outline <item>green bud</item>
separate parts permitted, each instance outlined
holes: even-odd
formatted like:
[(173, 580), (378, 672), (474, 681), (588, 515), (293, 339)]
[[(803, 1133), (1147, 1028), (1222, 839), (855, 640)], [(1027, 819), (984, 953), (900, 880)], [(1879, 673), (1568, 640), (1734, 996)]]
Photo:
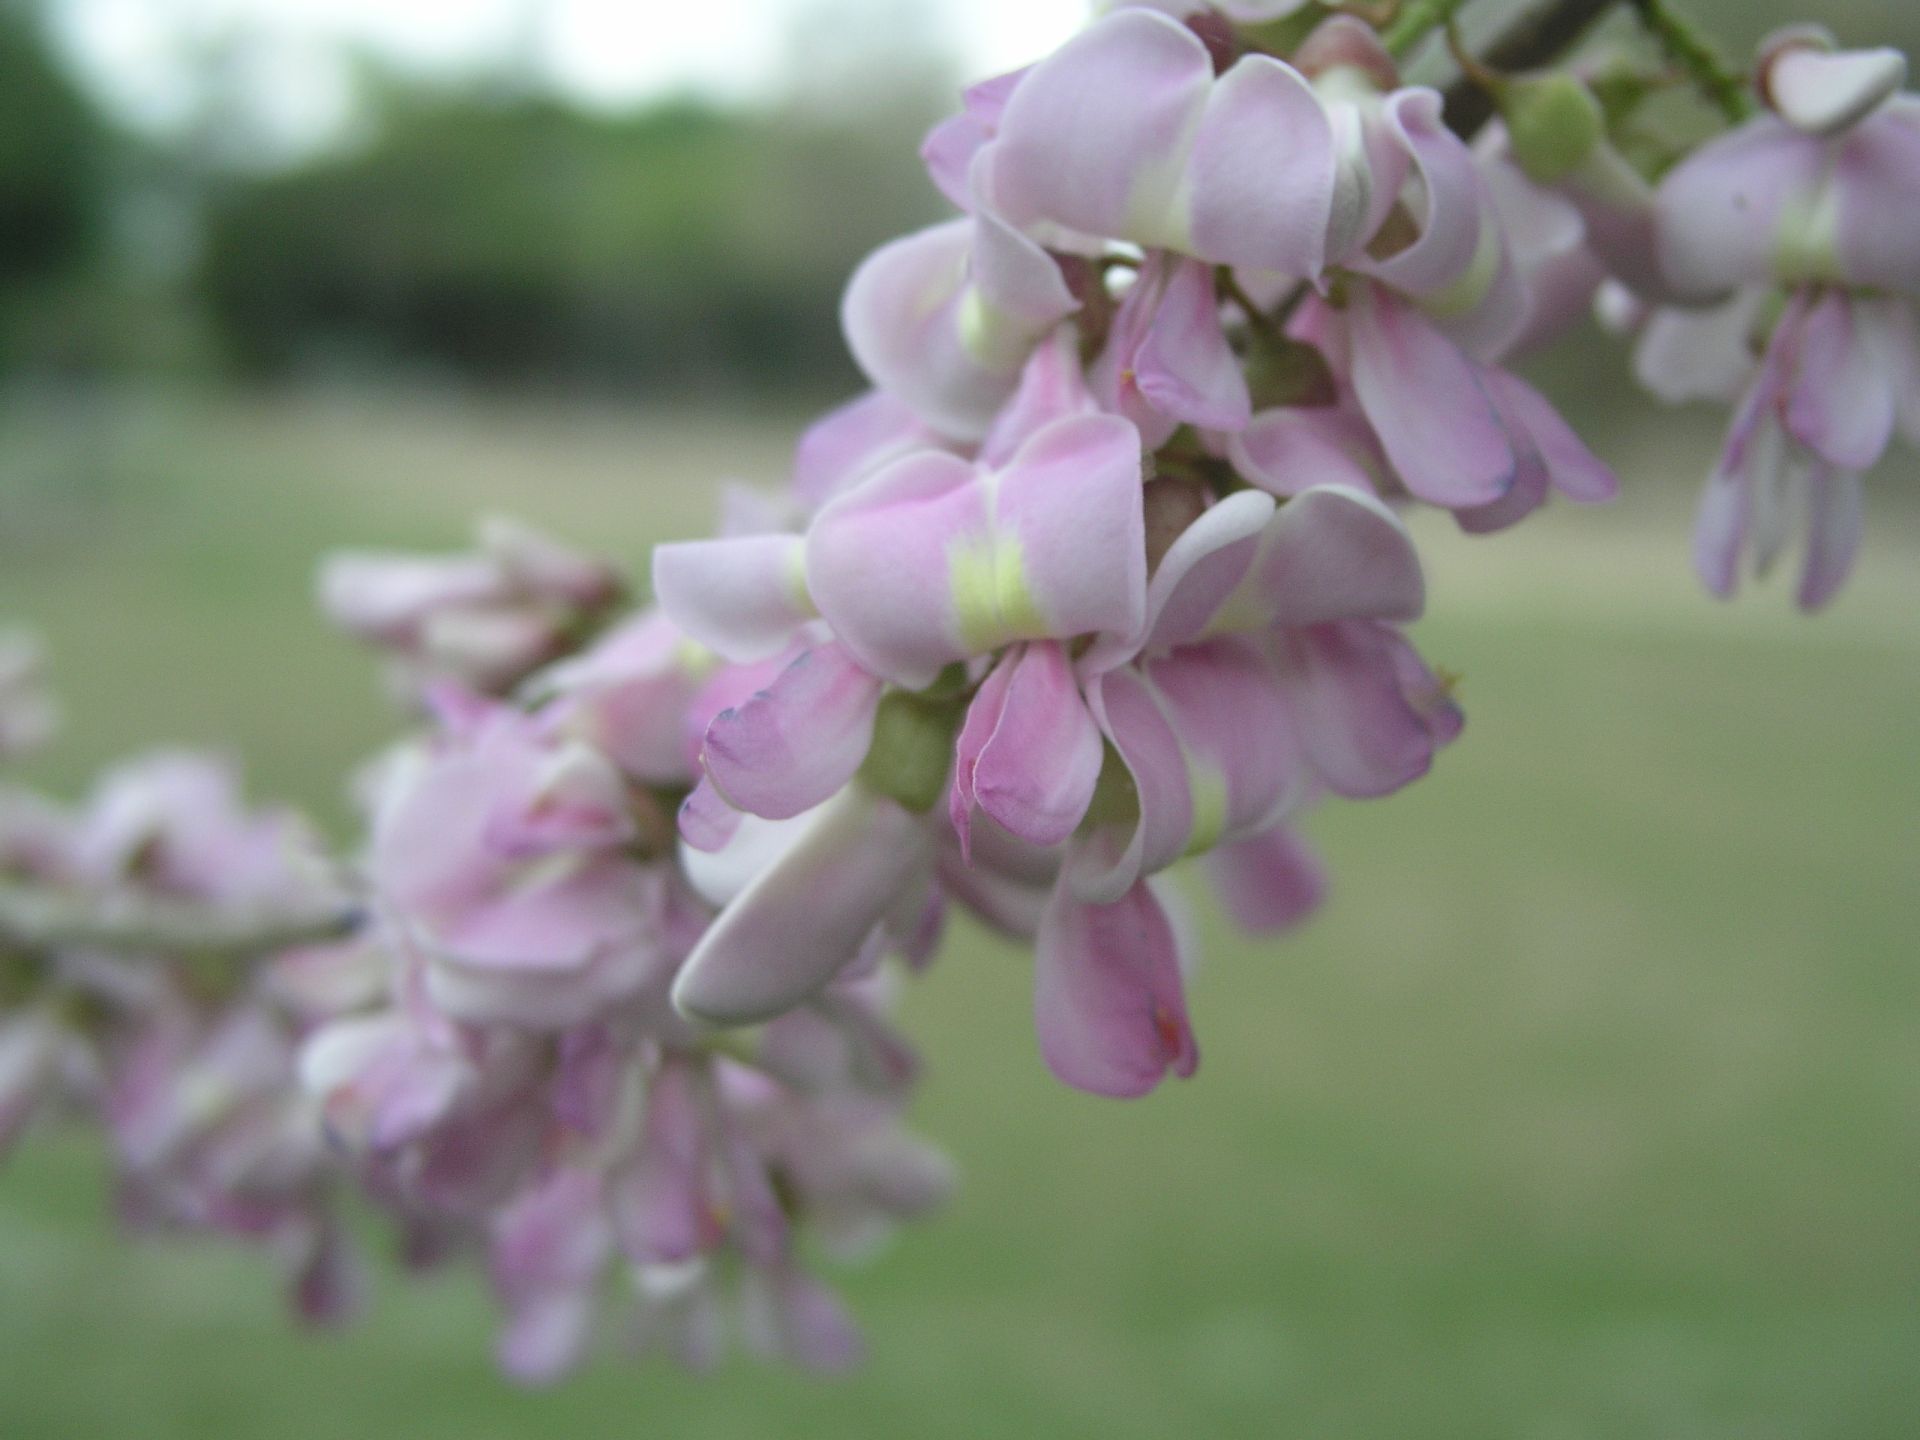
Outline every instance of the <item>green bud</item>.
[(1539, 183), (1550, 183), (1563, 178), (1581, 166), (1606, 137), (1605, 117), (1598, 101), (1584, 83), (1572, 75), (1558, 72), (1511, 81), (1500, 88), (1499, 107), (1508, 130), (1511, 153), (1525, 174)]
[(930, 700), (897, 689), (884, 695), (877, 712), (872, 744), (858, 774), (868, 788), (919, 814), (931, 811), (945, 792), (952, 763), (954, 739), (965, 706), (957, 699)]

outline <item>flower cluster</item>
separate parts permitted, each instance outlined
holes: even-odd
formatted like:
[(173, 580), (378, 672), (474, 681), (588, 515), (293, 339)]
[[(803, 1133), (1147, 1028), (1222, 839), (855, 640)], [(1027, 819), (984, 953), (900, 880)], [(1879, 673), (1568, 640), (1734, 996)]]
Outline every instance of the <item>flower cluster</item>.
[(0, 786), (0, 1155), (44, 1111), (85, 1114), (106, 1131), (123, 1222), (138, 1230), (214, 1232), (266, 1246), (284, 1267), (298, 1312), (316, 1322), (342, 1318), (353, 1306), (355, 1270), (337, 1215), (338, 1184), (314, 1105), (297, 1087), (296, 1058), (309, 1018), (279, 982), (276, 964), (297, 962), (299, 940), (347, 922), (346, 899), (322, 863), (314, 836), (288, 813), (248, 811), (231, 768), (214, 756), (162, 751), (112, 768), (78, 809), (66, 810), (23, 787)]
[(1799, 531), (1806, 546), (1797, 599), (1810, 610), (1829, 602), (1852, 568), (1863, 532), (1862, 474), (1880, 461), (1895, 434), (1920, 447), (1920, 337), (1913, 308), (1920, 297), (1920, 97), (1901, 92), (1907, 62), (1895, 50), (1839, 51), (1822, 31), (1797, 27), (1765, 42), (1755, 75), (1764, 113), (1697, 149), (1667, 173), (1658, 194), (1660, 261), (1673, 295), (1696, 308), (1615, 300), (1616, 312), (1639, 332), (1635, 366), (1646, 386), (1664, 399), (1734, 402), (1733, 422), (1702, 502), (1695, 538), (1695, 567), (1714, 594), (1732, 595), (1745, 555), (1764, 574)]
[[(922, 151), (953, 218), (880, 248), (847, 287), (843, 328), (872, 389), (806, 430), (782, 492), (730, 491), (717, 536), (657, 548), (651, 606), (623, 616), (615, 570), (507, 520), (486, 521), (469, 556), (336, 556), (322, 571), (323, 608), (387, 658), (423, 726), (360, 777), (369, 835), (350, 866), (364, 921), (350, 937), (277, 922), (344, 902), (284, 821), (249, 815), (217, 764), (167, 755), (114, 772), (78, 814), (0, 791), (0, 1143), (48, 1103), (91, 1108), (112, 1135), (130, 1218), (268, 1237), (287, 1254), (308, 1314), (341, 1310), (351, 1271), (330, 1198), (346, 1177), (400, 1226), (411, 1258), (483, 1253), (504, 1311), (501, 1364), (523, 1380), (553, 1379), (589, 1353), (614, 1274), (633, 1341), (700, 1366), (728, 1339), (823, 1369), (851, 1362), (859, 1340), (814, 1259), (864, 1250), (943, 1200), (948, 1166), (904, 1128), (919, 1062), (889, 1017), (893, 992), (933, 960), (954, 911), (1032, 945), (1038, 1053), (1063, 1083), (1103, 1096), (1138, 1097), (1199, 1065), (1186, 987), (1196, 961), (1169, 871), (1199, 858), (1225, 913), (1251, 933), (1283, 932), (1316, 909), (1328, 881), (1299, 824), (1319, 804), (1388, 795), (1424, 775), (1463, 728), (1452, 681), (1408, 637), (1427, 595), (1407, 512), (1435, 508), (1473, 535), (1508, 530), (1551, 500), (1609, 500), (1615, 476), (1514, 365), (1595, 309), (1637, 335), (1638, 370), (1659, 393), (1738, 402), (1697, 538), (1702, 575), (1725, 594), (1747, 550), (1765, 568), (1799, 519), (1809, 531), (1801, 603), (1824, 604), (1848, 573), (1860, 532), (1860, 479), (1898, 432), (1920, 434), (1920, 102), (1900, 93), (1905, 61), (1799, 29), (1767, 42), (1750, 89), (1689, 40), (1666, 66), (1498, 75), (1454, 46), (1498, 121), (1466, 136), (1442, 91), (1403, 80), (1398, 59), (1459, 4), (1394, 5), (1385, 30), (1296, 1), (1117, 3), (1050, 57), (973, 88)], [(1742, 122), (1702, 145), (1649, 150), (1636, 118), (1680, 77)], [(49, 725), (32, 647), (0, 639), (0, 759)]]

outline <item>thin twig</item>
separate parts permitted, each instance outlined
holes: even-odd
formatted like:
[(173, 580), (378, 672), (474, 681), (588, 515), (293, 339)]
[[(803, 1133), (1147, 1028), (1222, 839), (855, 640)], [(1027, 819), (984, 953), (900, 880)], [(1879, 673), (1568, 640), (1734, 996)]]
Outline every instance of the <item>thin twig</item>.
[(79, 895), (65, 890), (14, 883), (0, 884), (0, 941), (24, 949), (90, 948), (126, 953), (254, 955), (345, 937), (363, 921), (360, 907), (341, 903), (317, 908), (215, 907), (197, 902), (149, 897)]

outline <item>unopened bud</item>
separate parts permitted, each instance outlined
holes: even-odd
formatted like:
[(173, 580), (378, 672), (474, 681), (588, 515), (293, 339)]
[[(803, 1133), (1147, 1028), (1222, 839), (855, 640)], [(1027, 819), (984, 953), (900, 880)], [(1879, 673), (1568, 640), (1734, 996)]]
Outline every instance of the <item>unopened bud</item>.
[(1510, 81), (1502, 86), (1499, 102), (1513, 158), (1530, 179), (1545, 184), (1560, 180), (1584, 164), (1605, 138), (1605, 118), (1598, 100), (1583, 82), (1571, 74), (1557, 72)]
[(964, 707), (955, 701), (935, 701), (902, 691), (892, 691), (883, 698), (877, 711), (872, 743), (858, 774), (869, 789), (918, 814), (931, 811), (945, 792), (952, 763), (955, 733)]

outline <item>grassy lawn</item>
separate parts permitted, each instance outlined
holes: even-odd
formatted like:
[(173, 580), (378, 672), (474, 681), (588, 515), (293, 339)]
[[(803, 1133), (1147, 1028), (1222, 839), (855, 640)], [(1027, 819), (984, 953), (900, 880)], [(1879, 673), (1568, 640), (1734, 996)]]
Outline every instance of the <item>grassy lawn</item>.
[[(224, 1250), (173, 1251), (116, 1243), (87, 1145), (42, 1138), (0, 1176), (0, 1438), (662, 1437), (1347, 1437), (1362, 1440), (1915, 1436), (1920, 1416), (1920, 510), (1887, 503), (1906, 476), (1887, 476), (1873, 496), (1878, 528), (1854, 587), (1817, 623), (1789, 614), (1782, 585), (1726, 609), (1695, 594), (1684, 561), (1696, 441), (1641, 456), (1624, 436), (1631, 501), (1600, 517), (1559, 509), (1507, 538), (1468, 543), (1431, 523), (1434, 613), (1420, 631), (1429, 656), (1462, 673), (1470, 728), (1428, 781), (1390, 801), (1338, 807), (1315, 821), (1339, 886), (1321, 922), (1285, 945), (1253, 945), (1216, 932), (1193, 1001), (1204, 1057), (1199, 1077), (1129, 1107), (1072, 1095), (1046, 1078), (1029, 1035), (1027, 966), (1014, 950), (967, 932), (910, 1001), (931, 1065), (920, 1121), (961, 1163), (964, 1187), (950, 1213), (845, 1280), (874, 1352), (861, 1375), (833, 1384), (737, 1364), (706, 1381), (609, 1360), (556, 1393), (521, 1395), (491, 1374), (487, 1305), (473, 1277), (382, 1287), (370, 1323), (339, 1339), (303, 1340), (283, 1321), (264, 1265)], [(442, 403), (143, 399), (13, 418), (0, 474), (0, 610), (48, 633), (73, 723), (37, 777), (69, 785), (109, 755), (157, 738), (211, 740), (246, 752), (258, 788), (339, 813), (337, 777), (390, 729), (368, 666), (308, 612), (311, 560), (334, 543), (453, 544), (476, 502), (512, 508), (635, 562), (651, 539), (699, 530), (718, 478), (778, 479), (784, 442), (774, 426)]]

